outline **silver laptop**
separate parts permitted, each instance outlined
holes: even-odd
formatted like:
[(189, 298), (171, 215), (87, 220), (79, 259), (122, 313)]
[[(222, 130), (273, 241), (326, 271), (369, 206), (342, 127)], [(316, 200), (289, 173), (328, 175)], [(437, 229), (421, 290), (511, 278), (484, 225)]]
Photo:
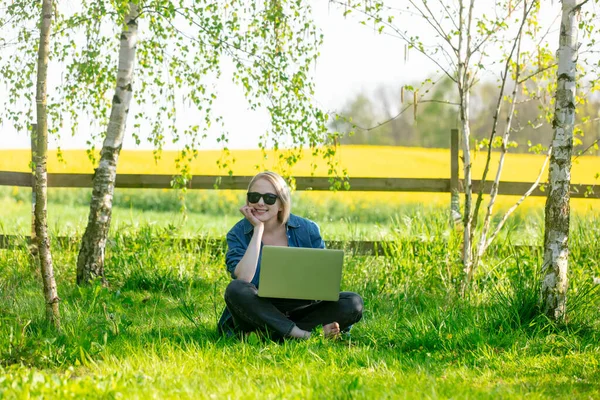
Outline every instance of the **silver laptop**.
[(272, 246), (265, 245), (262, 249), (262, 257), (259, 281), (258, 296), (265, 297), (316, 300), (338, 301), (339, 296), (344, 254), (342, 250), (319, 249), (307, 248)]

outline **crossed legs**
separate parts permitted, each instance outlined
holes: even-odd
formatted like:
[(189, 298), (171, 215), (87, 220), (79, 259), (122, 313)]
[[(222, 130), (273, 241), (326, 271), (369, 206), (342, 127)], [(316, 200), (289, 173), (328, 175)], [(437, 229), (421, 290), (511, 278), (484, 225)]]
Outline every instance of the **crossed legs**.
[(338, 301), (319, 301), (286, 299), (264, 298), (258, 297), (258, 290), (253, 284), (239, 280), (233, 280), (228, 286), (225, 292), (225, 301), (234, 321), (236, 329), (243, 332), (250, 332), (258, 330), (263, 330), (281, 337), (310, 337), (310, 331), (316, 327), (322, 325), (325, 335), (332, 336), (348, 328), (362, 318), (363, 300), (358, 294), (350, 292), (341, 292)]

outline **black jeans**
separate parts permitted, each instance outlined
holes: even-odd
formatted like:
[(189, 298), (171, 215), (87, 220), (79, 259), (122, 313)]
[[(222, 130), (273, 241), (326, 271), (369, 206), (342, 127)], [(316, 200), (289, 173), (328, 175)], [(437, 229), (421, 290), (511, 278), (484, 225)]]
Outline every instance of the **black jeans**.
[(251, 283), (239, 280), (233, 280), (225, 290), (225, 300), (228, 309), (232, 315), (236, 330), (241, 332), (262, 331), (281, 337), (287, 337), (295, 325), (304, 330), (309, 331), (320, 325), (325, 325), (337, 321), (342, 332), (362, 318), (363, 306), (363, 300), (358, 294), (350, 292), (341, 292), (338, 301), (318, 301), (259, 297), (257, 288)]

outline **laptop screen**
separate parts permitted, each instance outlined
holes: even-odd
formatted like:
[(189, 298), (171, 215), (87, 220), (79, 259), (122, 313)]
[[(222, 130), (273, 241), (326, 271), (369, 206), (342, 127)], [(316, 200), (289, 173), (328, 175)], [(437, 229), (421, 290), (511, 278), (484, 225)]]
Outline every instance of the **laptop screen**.
[(337, 301), (339, 297), (344, 253), (340, 250), (321, 249), (275, 246), (264, 245), (262, 249), (262, 257), (259, 281), (258, 296), (263, 297)]

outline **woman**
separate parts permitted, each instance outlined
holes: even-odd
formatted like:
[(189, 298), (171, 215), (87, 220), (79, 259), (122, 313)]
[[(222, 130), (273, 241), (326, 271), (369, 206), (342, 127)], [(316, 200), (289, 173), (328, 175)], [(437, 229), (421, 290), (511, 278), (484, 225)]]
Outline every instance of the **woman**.
[(312, 329), (322, 325), (325, 337), (335, 337), (362, 318), (363, 300), (359, 295), (351, 292), (341, 292), (338, 301), (320, 301), (266, 298), (258, 297), (259, 277), (262, 245), (321, 248), (325, 247), (317, 225), (313, 222), (290, 213), (291, 203), (290, 190), (282, 177), (275, 173), (266, 171), (258, 174), (249, 183), (246, 204), (239, 211), (246, 217), (238, 222), (227, 234), (228, 250), (226, 256), (226, 265), (233, 279), (226, 289), (225, 294), (226, 307), (219, 322), (219, 331), (224, 334), (245, 333), (259, 330), (277, 337), (288, 337), (306, 339), (310, 338)]

